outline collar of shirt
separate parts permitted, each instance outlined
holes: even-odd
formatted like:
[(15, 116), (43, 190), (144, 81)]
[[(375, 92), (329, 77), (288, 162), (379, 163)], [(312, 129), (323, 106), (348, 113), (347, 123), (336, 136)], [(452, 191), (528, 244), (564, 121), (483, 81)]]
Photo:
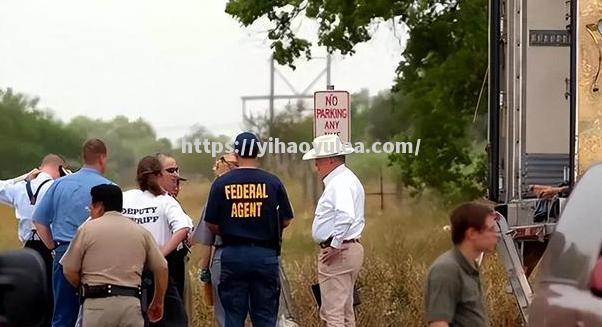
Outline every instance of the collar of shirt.
[(111, 211), (107, 211), (100, 217), (107, 216), (120, 216), (120, 217), (122, 216), (121, 212), (120, 212), (113, 210)]
[(471, 264), (456, 246), (453, 249), (453, 253), (461, 267), (466, 273), (474, 275), (478, 275), (479, 271), (476, 267), (476, 263)]
[(80, 170), (82, 172), (95, 173), (93, 174), (103, 175), (98, 170), (92, 167), (87, 166), (83, 166)]
[(46, 180), (52, 179), (52, 178), (48, 173), (44, 172), (40, 172), (37, 177), (33, 180), (32, 181), (32, 182), (35, 181), (37, 182), (38, 181), (42, 182)]
[(324, 177), (323, 181), (325, 185), (328, 185), (332, 180), (332, 179), (343, 172), (346, 168), (345, 164), (341, 164), (333, 170), (326, 176)]

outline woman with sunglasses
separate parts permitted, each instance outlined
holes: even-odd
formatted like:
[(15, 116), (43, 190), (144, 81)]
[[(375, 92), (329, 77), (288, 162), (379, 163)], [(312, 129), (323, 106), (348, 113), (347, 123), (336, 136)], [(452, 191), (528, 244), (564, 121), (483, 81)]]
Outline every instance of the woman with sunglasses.
[[(187, 269), (188, 255), (190, 252), (188, 238), (168, 257), (168, 265), (170, 273), (176, 284), (177, 289), (185, 305), (186, 312), (190, 314), (192, 307), (192, 303), (191, 290), (187, 276)], [(179, 175), (179, 168), (176, 160), (171, 154), (165, 153), (156, 153), (155, 157), (161, 162), (162, 174), (158, 182), (165, 191), (176, 200), (180, 190), (180, 181), (187, 181)], [(190, 220), (190, 225), (194, 224)]]
[(177, 162), (173, 156), (169, 154), (165, 153), (156, 153), (155, 156), (161, 163), (162, 174), (159, 180), (159, 182), (162, 188), (173, 197), (177, 197), (179, 189), (178, 186), (178, 180), (180, 179), (179, 172), (179, 168)]
[[(187, 237), (192, 226), (191, 219), (186, 215), (178, 202), (161, 186), (160, 181), (163, 176), (163, 171), (160, 161), (154, 156), (146, 156), (139, 162), (137, 170), (137, 181), (139, 188), (124, 192), (123, 201), (123, 214), (150, 231), (160, 248), (163, 255), (169, 260), (170, 255), (176, 252), (181, 244)], [(187, 326), (187, 318), (182, 299), (178, 291), (175, 280), (170, 274), (165, 300), (164, 315), (162, 320), (149, 326)], [(149, 273), (143, 276), (143, 287), (148, 294), (146, 298), (152, 298), (153, 286)]]

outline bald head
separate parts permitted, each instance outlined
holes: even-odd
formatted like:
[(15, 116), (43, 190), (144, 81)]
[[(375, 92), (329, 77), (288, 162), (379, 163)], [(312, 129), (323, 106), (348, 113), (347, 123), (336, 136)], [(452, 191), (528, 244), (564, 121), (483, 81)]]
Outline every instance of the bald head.
[(43, 158), (39, 168), (42, 171), (50, 175), (54, 180), (60, 176), (60, 170), (59, 172), (60, 167), (65, 165), (65, 161), (59, 155), (53, 154), (48, 154)]
[(58, 155), (54, 154), (47, 154), (42, 160), (40, 167), (43, 167), (47, 165), (54, 165), (58, 167), (58, 166), (65, 165), (65, 160), (64, 162), (63, 158)]

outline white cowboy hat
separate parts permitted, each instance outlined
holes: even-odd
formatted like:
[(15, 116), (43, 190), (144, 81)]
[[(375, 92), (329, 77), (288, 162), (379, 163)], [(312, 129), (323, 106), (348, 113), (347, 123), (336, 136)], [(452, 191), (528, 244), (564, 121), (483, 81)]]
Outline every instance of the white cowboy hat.
[(343, 155), (346, 155), (354, 152), (354, 149), (348, 144), (343, 144), (338, 135), (334, 134), (330, 134), (321, 136), (315, 138), (313, 142), (313, 149), (305, 153), (302, 158), (303, 160), (307, 160), (332, 157)]

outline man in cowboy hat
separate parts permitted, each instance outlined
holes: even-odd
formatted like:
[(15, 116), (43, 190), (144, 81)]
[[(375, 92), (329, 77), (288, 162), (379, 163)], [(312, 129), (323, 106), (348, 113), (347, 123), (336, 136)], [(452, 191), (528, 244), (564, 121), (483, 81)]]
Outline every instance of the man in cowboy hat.
[(365, 224), (364, 213), (364, 204), (365, 194), (362, 184), (355, 174), (345, 166), (345, 155), (352, 153), (353, 149), (348, 145), (343, 144), (337, 135), (326, 135), (315, 138), (313, 142), (314, 148), (302, 156), (304, 160), (314, 160), (316, 170), (319, 176), (323, 180), (325, 187), (316, 207), (315, 216), (312, 227), (312, 237), (319, 244), (321, 249), (318, 258), (318, 278), (321, 294), (320, 318), (325, 321), (327, 327), (344, 327), (355, 326), (355, 318), (353, 308), (353, 295), (354, 285), (363, 262), (364, 250), (359, 240)]

